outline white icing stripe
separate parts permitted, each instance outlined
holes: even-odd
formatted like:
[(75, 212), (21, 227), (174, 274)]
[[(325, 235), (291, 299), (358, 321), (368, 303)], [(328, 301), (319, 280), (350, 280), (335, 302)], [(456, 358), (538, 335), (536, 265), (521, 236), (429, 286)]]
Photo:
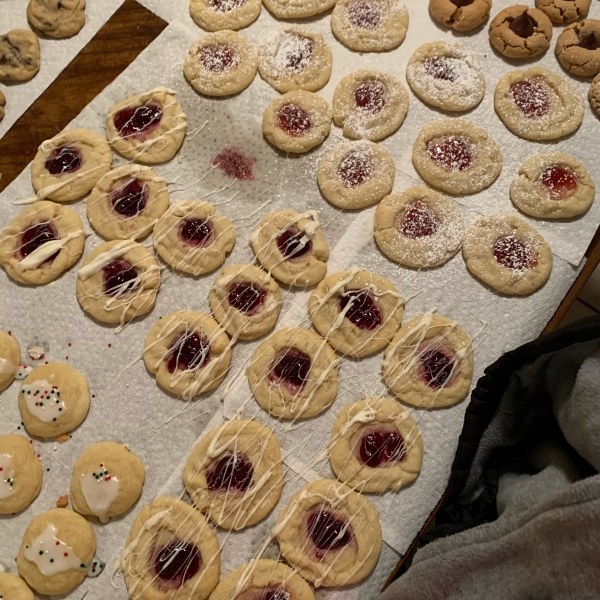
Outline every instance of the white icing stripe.
[(49, 241), (40, 246), (25, 258), (19, 262), (19, 269), (22, 271), (36, 269), (55, 253), (61, 250), (72, 240), (84, 234), (84, 230), (78, 230), (77, 232), (69, 233), (66, 237), (56, 240)]
[(35, 539), (30, 546), (25, 548), (24, 555), (27, 560), (35, 564), (40, 572), (47, 577), (74, 569), (82, 569), (87, 570), (87, 568), (76, 555), (72, 548), (58, 538), (58, 528), (49, 522), (44, 532)]
[(0, 454), (0, 501), (9, 498), (14, 492), (13, 486), (14, 478), (14, 472), (12, 458), (11, 454)]
[(118, 496), (120, 487), (120, 483), (117, 477), (110, 475), (102, 463), (94, 472), (84, 473), (80, 480), (80, 484), (81, 490), (89, 507), (94, 514), (97, 515), (102, 523), (108, 523), (107, 513), (111, 505)]
[(25, 384), (21, 386), (21, 392), (26, 402), (27, 408), (31, 415), (43, 422), (47, 423), (54, 422), (64, 415), (67, 410), (66, 406), (60, 397), (60, 392), (57, 386), (54, 386), (46, 380), (37, 380), (30, 384)]
[(128, 251), (138, 245), (137, 242), (130, 240), (123, 240), (111, 248), (111, 250), (102, 253), (93, 260), (87, 265), (81, 268), (78, 273), (78, 278), (85, 280), (87, 279), (102, 269), (116, 259), (124, 255)]

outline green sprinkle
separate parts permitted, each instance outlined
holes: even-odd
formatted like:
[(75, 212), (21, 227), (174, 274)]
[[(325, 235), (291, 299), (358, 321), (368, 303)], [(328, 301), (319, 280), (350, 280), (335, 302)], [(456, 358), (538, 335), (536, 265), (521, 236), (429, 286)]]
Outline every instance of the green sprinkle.
[(41, 550), (39, 552), (40, 555), (43, 555), (44, 552)]

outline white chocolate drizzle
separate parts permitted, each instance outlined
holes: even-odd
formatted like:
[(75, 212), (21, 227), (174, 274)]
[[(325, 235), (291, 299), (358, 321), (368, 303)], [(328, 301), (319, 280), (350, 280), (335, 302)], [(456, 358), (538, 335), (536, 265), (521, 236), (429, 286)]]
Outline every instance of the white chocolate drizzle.
[(128, 251), (139, 245), (137, 242), (130, 240), (123, 240), (115, 245), (108, 251), (102, 253), (88, 264), (80, 269), (78, 273), (78, 277), (83, 280), (85, 280), (92, 276), (116, 259), (121, 257)]
[(51, 240), (43, 244), (37, 248), (30, 254), (18, 263), (19, 269), (22, 271), (36, 269), (52, 256), (61, 250), (72, 240), (84, 234), (84, 230), (78, 230), (78, 231), (70, 233), (63, 238), (55, 240)]

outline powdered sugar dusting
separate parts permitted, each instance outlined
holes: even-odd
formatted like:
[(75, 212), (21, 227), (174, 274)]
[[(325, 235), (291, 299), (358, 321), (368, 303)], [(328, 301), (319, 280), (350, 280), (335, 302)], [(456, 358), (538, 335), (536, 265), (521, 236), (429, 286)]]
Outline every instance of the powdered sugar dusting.
[(272, 66), (279, 71), (289, 74), (297, 74), (303, 71), (312, 62), (315, 43), (313, 40), (293, 32), (279, 32), (267, 40), (264, 46)]
[(372, 178), (374, 170), (374, 165), (372, 155), (368, 150), (361, 148), (353, 148), (351, 152), (344, 157), (338, 168), (338, 175), (344, 186), (351, 189), (356, 188)]
[(378, 28), (384, 19), (383, 7), (378, 1), (357, 0), (347, 6), (349, 21), (355, 26), (363, 29), (374, 30)]
[(236, 50), (231, 46), (223, 44), (213, 44), (213, 45), (202, 47), (199, 53), (199, 59), (203, 67), (207, 70), (213, 73), (221, 73), (235, 69), (240, 62), (240, 58)]
[(220, 12), (224, 13), (229, 12), (244, 5), (248, 0), (209, 0), (208, 3), (210, 7), (216, 12)]

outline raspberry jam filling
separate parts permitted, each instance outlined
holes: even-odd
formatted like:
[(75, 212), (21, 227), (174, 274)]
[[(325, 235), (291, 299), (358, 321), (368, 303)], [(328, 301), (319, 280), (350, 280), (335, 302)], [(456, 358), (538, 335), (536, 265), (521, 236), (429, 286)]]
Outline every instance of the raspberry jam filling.
[(372, 468), (376, 468), (393, 462), (405, 460), (405, 443), (403, 437), (395, 430), (381, 428), (365, 431), (359, 441), (359, 456), (363, 464)]
[(512, 20), (509, 25), (509, 29), (515, 33), (518, 36), (522, 38), (527, 38), (534, 34), (537, 25), (536, 21), (531, 17), (527, 11), (525, 11), (519, 16)]
[(299, 73), (309, 65), (312, 59), (314, 51), (314, 40), (294, 33), (284, 36), (279, 50), (276, 57), (276, 60), (279, 67), (293, 74)]
[(385, 86), (382, 82), (374, 80), (367, 80), (358, 85), (355, 89), (355, 101), (358, 108), (365, 112), (372, 114), (377, 114), (383, 110), (387, 102), (386, 97), (386, 90)]
[(498, 263), (507, 268), (519, 271), (524, 271), (533, 268), (537, 265), (537, 257), (528, 245), (518, 238), (512, 235), (509, 235), (498, 239), (493, 246), (493, 254)]
[(233, 147), (222, 149), (211, 161), (212, 166), (219, 168), (226, 176), (237, 178), (238, 180), (253, 181), (254, 177), (252, 167), (257, 162), (256, 158), (246, 156), (239, 148)]
[(199, 53), (199, 59), (203, 67), (207, 70), (213, 73), (221, 73), (232, 70), (239, 64), (239, 56), (235, 49), (228, 45), (222, 44), (214, 44), (202, 48)]
[(417, 200), (406, 207), (403, 215), (398, 216), (402, 218), (398, 228), (402, 235), (411, 239), (416, 239), (433, 235), (439, 230), (440, 223), (436, 215), (430, 209), (428, 205), (424, 202)]
[(311, 367), (311, 357), (295, 348), (283, 348), (278, 354), (270, 369), (268, 377), (270, 382), (281, 384), (287, 388), (289, 392), (296, 396), (303, 388), (308, 380)]
[(383, 16), (379, 3), (377, 2), (362, 0), (358, 0), (348, 6), (348, 18), (353, 25), (362, 29), (373, 30), (377, 29), (381, 23)]
[(248, 458), (242, 454), (227, 454), (215, 461), (206, 474), (208, 489), (212, 491), (221, 490), (228, 491), (230, 490), (244, 492), (248, 490), (252, 483), (254, 472), (252, 464)]
[(455, 360), (453, 356), (439, 348), (429, 348), (422, 351), (419, 356), (418, 376), (432, 389), (439, 389), (448, 383), (452, 376), (455, 363)]
[(259, 312), (266, 300), (267, 292), (264, 288), (255, 287), (251, 284), (242, 282), (233, 285), (230, 289), (228, 295), (228, 301), (229, 305), (248, 316), (252, 316)]
[(156, 583), (161, 588), (168, 590), (180, 589), (184, 584), (195, 576), (199, 571), (202, 565), (202, 559), (201, 554), (198, 548), (192, 544), (174, 538), (168, 544), (155, 549), (153, 553), (152, 564), (152, 568), (154, 573), (158, 579)]
[(243, 600), (291, 600), (290, 594), (281, 587), (277, 587), (276, 588), (277, 584), (269, 585), (269, 586), (260, 591), (256, 592), (253, 596), (249, 596), (248, 598)]
[[(322, 551), (340, 549), (350, 544), (354, 538), (353, 533), (350, 526), (346, 520), (338, 517), (332, 512), (328, 510), (325, 507), (321, 506), (315, 509), (309, 514), (307, 522), (308, 535), (315, 546)], [(322, 553), (317, 553), (318, 558), (322, 558)]]
[(565, 165), (553, 165), (546, 168), (541, 175), (539, 179), (541, 184), (546, 190), (550, 198), (554, 200), (563, 200), (569, 198), (577, 192), (579, 185), (579, 179), (578, 175)]
[[(29, 226), (20, 236), (20, 243), (16, 250), (17, 257), (22, 260), (46, 243), (55, 240), (60, 239), (54, 225), (50, 222)], [(47, 259), (46, 263), (54, 260), (60, 251)]]
[(474, 157), (474, 147), (465, 137), (459, 136), (447, 136), (431, 140), (427, 145), (427, 151), (430, 157), (437, 166), (449, 172), (462, 172), (468, 169), (472, 164)]
[(428, 58), (423, 61), (424, 69), (427, 74), (435, 79), (453, 82), (457, 80), (458, 76), (455, 71), (451, 59), (445, 56), (434, 56)]
[(352, 290), (344, 292), (340, 297), (339, 306), (340, 312), (343, 311), (350, 305), (345, 313), (345, 317), (360, 329), (367, 330), (373, 330), (380, 326), (383, 322), (383, 317), (376, 298), (367, 290)]
[(103, 268), (104, 284), (104, 294), (111, 296), (122, 296), (131, 292), (137, 288), (140, 284), (138, 271), (130, 262), (123, 260), (116, 260), (111, 262)]
[(295, 105), (291, 104), (286, 104), (277, 112), (277, 123), (278, 127), (291, 137), (303, 137), (309, 133), (312, 127), (312, 121), (308, 113)]
[(279, 250), (284, 257), (288, 260), (294, 260), (302, 257), (308, 254), (312, 251), (312, 240), (305, 241), (306, 234), (302, 231), (298, 231), (294, 226), (284, 231), (277, 237), (276, 242)]
[(541, 77), (534, 77), (534, 78), (517, 82), (511, 86), (510, 91), (513, 100), (518, 109), (523, 113), (526, 118), (541, 118), (547, 115), (550, 110), (550, 102), (549, 95), (544, 85)]
[(345, 188), (354, 189), (371, 179), (374, 170), (374, 166), (371, 157), (363, 152), (355, 151), (349, 154), (343, 159), (338, 168), (338, 175)]
[(81, 168), (83, 161), (82, 155), (78, 148), (72, 146), (64, 145), (55, 149), (45, 163), (46, 170), (53, 176), (57, 176), (74, 172)]
[(198, 247), (206, 247), (212, 244), (214, 240), (214, 228), (210, 221), (196, 218), (192, 218), (190, 219), (185, 219), (181, 224), (179, 234), (184, 243), (187, 245)]
[(578, 36), (579, 46), (584, 49), (594, 51), (600, 48), (600, 37), (595, 31), (591, 30), (592, 31), (579, 31)]
[(110, 199), (112, 207), (118, 214), (128, 218), (134, 217), (141, 213), (146, 207), (148, 199), (148, 187), (137, 179), (130, 179), (129, 181), (110, 194)]
[(162, 119), (163, 113), (163, 107), (157, 104), (149, 104), (137, 107), (125, 109), (120, 111), (114, 115), (113, 120), (115, 126), (120, 136), (124, 138), (134, 137), (139, 139), (143, 139), (158, 127)]
[(208, 6), (217, 12), (230, 12), (230, 11), (240, 7), (245, 4), (247, 0), (208, 0)]
[(193, 332), (188, 334), (183, 333), (173, 341), (169, 349), (169, 352), (165, 359), (169, 373), (173, 373), (177, 370), (190, 370), (197, 369), (205, 365), (210, 360), (210, 345), (209, 341), (201, 337), (198, 333)]

